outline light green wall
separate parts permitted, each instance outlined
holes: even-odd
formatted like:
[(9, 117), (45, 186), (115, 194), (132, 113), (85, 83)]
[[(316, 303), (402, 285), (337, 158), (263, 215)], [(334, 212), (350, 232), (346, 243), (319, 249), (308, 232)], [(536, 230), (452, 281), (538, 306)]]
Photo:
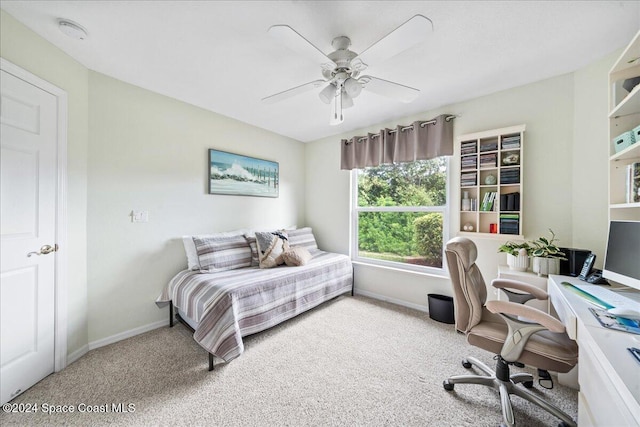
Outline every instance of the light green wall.
[[(564, 75), (389, 122), (309, 143), (306, 147), (307, 175), (307, 193), (316, 195), (306, 200), (307, 223), (317, 231), (321, 245), (340, 252), (349, 252), (350, 172), (339, 170), (339, 139), (377, 131), (381, 128), (430, 119), (444, 113), (455, 114), (454, 134), (459, 135), (526, 123), (525, 141), (524, 206), (523, 220), (525, 239), (532, 239), (545, 234), (549, 228), (554, 230), (562, 246), (580, 246), (603, 253), (606, 231), (606, 120), (606, 70), (613, 58), (607, 58), (574, 74)], [(355, 265), (356, 289), (415, 307), (427, 307), (427, 293), (451, 294), (449, 279), (363, 265)], [(488, 282), (497, 275), (497, 264), (506, 263), (504, 255), (496, 253), (501, 240), (474, 238), (479, 250), (478, 264)], [(456, 210), (460, 194), (455, 185), (451, 194), (450, 238), (455, 236), (459, 226)], [(459, 174), (456, 152), (450, 165), (453, 179)], [(581, 186), (584, 179), (593, 185), (590, 190)], [(330, 196), (331, 206), (324, 203)], [(577, 201), (574, 192), (581, 195)]]
[(602, 268), (608, 229), (608, 160), (609, 152), (608, 111), (608, 72), (620, 54), (620, 50), (574, 73), (574, 113), (573, 168), (572, 173), (573, 187), (572, 192), (573, 224), (573, 247), (590, 249), (596, 253), (596, 268)]
[[(179, 237), (185, 234), (205, 233), (248, 227), (267, 227), (304, 225), (304, 146), (299, 142), (139, 88), (88, 70), (0, 9), (0, 56), (67, 91), (69, 111), (68, 148), (69, 268), (68, 335), (68, 353), (81, 352), (91, 343), (166, 319), (166, 310), (159, 310), (153, 302), (164, 285), (186, 262)], [(206, 166), (208, 148), (215, 148), (280, 162), (281, 180), (280, 197), (276, 199), (207, 195)], [(150, 223), (132, 224), (129, 215), (132, 209), (149, 211)]]
[[(199, 234), (253, 227), (260, 228), (304, 225), (304, 147), (302, 143), (140, 88), (95, 72), (89, 72), (89, 91), (88, 222), (89, 343), (132, 329), (167, 319), (168, 312), (157, 308), (154, 303), (162, 288), (174, 274), (187, 267), (181, 236), (187, 234)], [(222, 150), (280, 162), (280, 194), (278, 198), (207, 195), (207, 158), (209, 148)], [(148, 210), (149, 223), (131, 223), (131, 210)]]
[[(312, 225), (322, 248), (349, 253), (349, 221), (350, 173), (339, 170), (339, 138), (449, 112), (458, 115), (454, 127), (456, 135), (526, 122), (526, 168), (525, 237), (532, 238), (552, 227), (564, 244), (588, 248), (602, 255), (606, 233), (606, 140), (606, 74), (615, 54), (573, 73), (357, 131), (303, 145), (295, 141), (144, 90), (89, 70), (0, 10), (0, 55), (12, 62), (69, 92), (68, 176), (69, 180), (69, 354), (82, 349), (89, 343), (164, 319), (166, 314), (152, 303), (168, 278), (185, 264), (179, 237), (184, 234), (220, 231), (250, 226)], [(270, 199), (206, 195), (206, 151), (209, 147), (280, 161), (282, 184), (280, 199)], [(426, 293), (450, 293), (448, 280), (411, 273), (356, 266), (356, 288), (416, 306), (426, 306)], [(480, 250), (479, 263), (486, 277), (495, 276), (500, 255), (496, 253), (498, 241), (477, 239)], [(129, 215), (132, 209), (149, 211), (150, 223), (132, 224)], [(455, 230), (458, 226), (455, 215), (450, 227)], [(455, 191), (451, 197), (457, 201), (460, 195)], [(452, 161), (453, 174), (458, 166)]]
[(86, 228), (87, 216), (86, 206), (87, 182), (88, 101), (88, 70), (76, 61), (17, 21), (4, 11), (0, 9), (0, 56), (66, 91), (68, 95), (68, 154), (67, 158), (68, 188), (68, 249), (69, 264), (68, 273), (68, 354), (87, 346), (87, 232)]

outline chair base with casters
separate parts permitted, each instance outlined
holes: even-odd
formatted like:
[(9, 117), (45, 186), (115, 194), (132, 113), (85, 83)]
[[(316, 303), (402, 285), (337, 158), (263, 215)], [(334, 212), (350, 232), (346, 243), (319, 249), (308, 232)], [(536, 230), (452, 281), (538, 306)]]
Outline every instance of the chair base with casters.
[(499, 391), (503, 417), (508, 427), (515, 424), (510, 395), (516, 395), (540, 407), (561, 420), (559, 427), (573, 427), (577, 425), (570, 416), (556, 406), (541, 398), (525, 389), (533, 387), (534, 379), (532, 375), (527, 373), (520, 373), (510, 374), (509, 364), (501, 356), (497, 356), (497, 363), (495, 371), (475, 358), (469, 357), (462, 361), (462, 366), (468, 369), (474, 366), (487, 375), (462, 375), (452, 376), (443, 382), (444, 390), (453, 391), (455, 384), (474, 384), (488, 386)]
[(492, 281), (492, 287), (505, 292), (509, 297), (509, 301), (487, 301), (487, 288), (476, 262), (478, 253), (475, 244), (469, 238), (455, 237), (446, 244), (445, 252), (454, 294), (455, 320), (456, 330), (465, 334), (468, 343), (496, 355), (497, 364), (495, 371), (473, 357), (463, 360), (463, 366), (468, 369), (475, 366), (483, 375), (467, 375), (453, 376), (444, 381), (443, 387), (450, 392), (456, 384), (473, 384), (489, 386), (497, 390), (500, 396), (503, 424), (512, 427), (515, 423), (510, 395), (515, 395), (530, 402), (561, 420), (561, 426), (576, 426), (575, 421), (559, 408), (527, 390), (533, 386), (533, 376), (525, 373), (510, 374), (510, 365), (519, 366), (525, 365), (544, 370), (559, 372), (569, 372), (578, 362), (578, 349), (576, 343), (568, 337), (564, 324), (546, 313), (524, 304), (531, 299), (545, 300), (549, 298), (546, 292), (534, 286), (518, 281), (498, 279)]

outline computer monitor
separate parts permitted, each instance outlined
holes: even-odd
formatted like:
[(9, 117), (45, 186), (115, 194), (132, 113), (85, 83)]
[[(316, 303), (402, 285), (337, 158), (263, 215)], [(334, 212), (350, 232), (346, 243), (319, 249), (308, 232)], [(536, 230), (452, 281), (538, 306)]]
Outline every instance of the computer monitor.
[(619, 283), (623, 285), (629, 286), (640, 290), (640, 221), (610, 221), (608, 239), (603, 272), (603, 277)]

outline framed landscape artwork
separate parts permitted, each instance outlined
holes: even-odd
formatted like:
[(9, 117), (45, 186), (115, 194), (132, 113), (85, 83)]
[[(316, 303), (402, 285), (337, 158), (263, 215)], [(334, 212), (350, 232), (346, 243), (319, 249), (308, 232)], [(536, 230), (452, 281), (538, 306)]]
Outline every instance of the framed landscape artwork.
[(209, 194), (237, 195), (267, 197), (279, 197), (279, 164), (275, 162), (212, 149), (209, 149)]

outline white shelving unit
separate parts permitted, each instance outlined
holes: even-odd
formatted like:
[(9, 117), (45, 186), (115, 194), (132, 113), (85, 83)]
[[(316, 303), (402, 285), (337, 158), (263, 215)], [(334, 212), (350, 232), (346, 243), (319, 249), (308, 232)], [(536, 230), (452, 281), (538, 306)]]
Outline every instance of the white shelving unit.
[(609, 220), (640, 220), (640, 202), (627, 202), (627, 166), (636, 162), (640, 162), (640, 141), (616, 153), (612, 140), (623, 133), (631, 130), (640, 125), (640, 84), (629, 93), (622, 87), (622, 83), (627, 79), (640, 76), (640, 32), (638, 32), (611, 69), (609, 73), (609, 148), (609, 189), (608, 193), (609, 215)]
[[(463, 135), (456, 138), (456, 143), (460, 150), (460, 167), (459, 184), (461, 199), (466, 192), (469, 199), (477, 201), (469, 209), (462, 201), (458, 201), (459, 216), (460, 222), (459, 235), (522, 239), (522, 234), (524, 195), (523, 191), (524, 143), (525, 124)], [(482, 210), (485, 194), (495, 192), (492, 209)], [(464, 227), (469, 225), (473, 226), (473, 231), (465, 231)], [(490, 176), (495, 177), (495, 182), (486, 178)], [(512, 199), (517, 192), (518, 202)], [(492, 223), (496, 232), (491, 232)], [(511, 197), (508, 205), (506, 197)]]

